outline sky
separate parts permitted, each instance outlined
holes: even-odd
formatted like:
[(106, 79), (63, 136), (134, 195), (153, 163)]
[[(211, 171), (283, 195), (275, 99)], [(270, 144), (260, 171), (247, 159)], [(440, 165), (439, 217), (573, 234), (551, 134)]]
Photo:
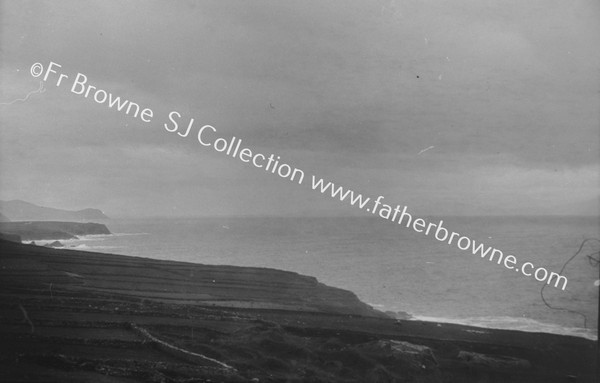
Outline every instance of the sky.
[[(182, 126), (192, 117), (199, 126), (210, 124), (224, 137), (237, 136), (256, 153), (275, 154), (298, 169), (374, 198), (382, 194), (388, 204), (406, 206), (417, 215), (597, 215), (600, 207), (600, 4), (594, 0), (533, 0), (263, 1), (102, 1), (0, 1), (0, 196), (2, 200), (20, 199), (41, 205), (68, 209), (99, 208), (112, 217), (266, 215), (359, 215), (367, 213), (311, 190), (308, 179), (301, 186), (200, 145), (194, 137), (183, 138), (164, 129), (170, 111), (179, 111)], [(70, 91), (76, 73), (86, 74), (89, 84), (153, 110), (149, 124)], [(58, 87), (54, 75), (44, 82), (30, 74), (32, 64), (56, 62), (69, 77)]]

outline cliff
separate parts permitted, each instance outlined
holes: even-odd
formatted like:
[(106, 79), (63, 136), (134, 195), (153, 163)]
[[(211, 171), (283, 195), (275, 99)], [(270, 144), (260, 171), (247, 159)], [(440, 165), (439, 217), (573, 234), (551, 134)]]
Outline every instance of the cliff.
[(40, 206), (21, 200), (13, 200), (9, 201), (0, 201), (0, 212), (13, 221), (96, 221), (108, 219), (99, 209), (86, 209), (74, 211), (68, 210), (58, 209)]
[(63, 272), (79, 275), (78, 279), (68, 278), (59, 278), (53, 281), (55, 289), (62, 288), (106, 291), (124, 297), (132, 297), (170, 303), (258, 309), (273, 309), (387, 317), (382, 313), (374, 310), (362, 302), (351, 292), (319, 283), (316, 278), (285, 271), (263, 268), (206, 265), (123, 256), (117, 255), (44, 248), (26, 245), (11, 247), (5, 244), (6, 249), (27, 254), (28, 267), (59, 269)]
[(107, 227), (103, 224), (93, 223), (65, 222), (48, 221), (27, 221), (23, 222), (0, 222), (0, 233), (20, 236), (22, 240), (44, 240), (73, 239), (81, 235), (111, 234)]
[(359, 301), (351, 292), (323, 285), (313, 278), (290, 272), (261, 268), (215, 266), (49, 248), (0, 241), (0, 338), (0, 381), (190, 382), (196, 381), (243, 382), (431, 382), (510, 382), (515, 383), (594, 382), (595, 343), (587, 339), (536, 333), (483, 329), (449, 324), (393, 320)]

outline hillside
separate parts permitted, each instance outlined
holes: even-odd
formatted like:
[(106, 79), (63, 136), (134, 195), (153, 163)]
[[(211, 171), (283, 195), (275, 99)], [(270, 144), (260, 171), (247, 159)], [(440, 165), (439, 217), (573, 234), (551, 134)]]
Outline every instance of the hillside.
[(21, 382), (216, 382), (463, 382), (594, 382), (595, 343), (582, 338), (545, 334), (485, 329), (441, 323), (393, 320), (361, 303), (353, 293), (321, 284), (314, 278), (280, 270), (247, 267), (215, 266), (67, 250), (59, 250), (0, 241), (0, 337), (0, 381)]

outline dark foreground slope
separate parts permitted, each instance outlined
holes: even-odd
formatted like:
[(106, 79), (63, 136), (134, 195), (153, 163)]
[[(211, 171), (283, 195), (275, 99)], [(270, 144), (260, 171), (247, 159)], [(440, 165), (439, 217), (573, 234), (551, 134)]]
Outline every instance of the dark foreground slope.
[(93, 253), (51, 249), (0, 241), (0, 381), (21, 382), (73, 381), (114, 382), (266, 382), (289, 381), (358, 382), (594, 382), (594, 343), (581, 338), (473, 328), (439, 323), (397, 321), (386, 317), (360, 302), (352, 293), (320, 284), (313, 278), (271, 269), (212, 266)]

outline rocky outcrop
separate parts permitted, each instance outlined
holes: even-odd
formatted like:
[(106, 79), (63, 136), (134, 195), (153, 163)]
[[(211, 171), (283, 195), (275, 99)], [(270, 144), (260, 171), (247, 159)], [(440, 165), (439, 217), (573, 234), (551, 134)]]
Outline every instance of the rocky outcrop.
[(75, 239), (79, 236), (86, 235), (111, 234), (107, 227), (103, 224), (93, 223), (64, 222), (50, 221), (26, 221), (24, 222), (4, 222), (0, 223), (0, 232), (7, 234), (20, 236), (22, 240), (58, 240)]
[(10, 201), (0, 201), (0, 211), (12, 221), (80, 221), (100, 221), (108, 219), (99, 209), (86, 209), (74, 211), (39, 206), (22, 200), (12, 200)]
[(59, 248), (64, 247), (64, 244), (59, 241), (56, 241), (49, 243), (45, 245), (46, 247)]

